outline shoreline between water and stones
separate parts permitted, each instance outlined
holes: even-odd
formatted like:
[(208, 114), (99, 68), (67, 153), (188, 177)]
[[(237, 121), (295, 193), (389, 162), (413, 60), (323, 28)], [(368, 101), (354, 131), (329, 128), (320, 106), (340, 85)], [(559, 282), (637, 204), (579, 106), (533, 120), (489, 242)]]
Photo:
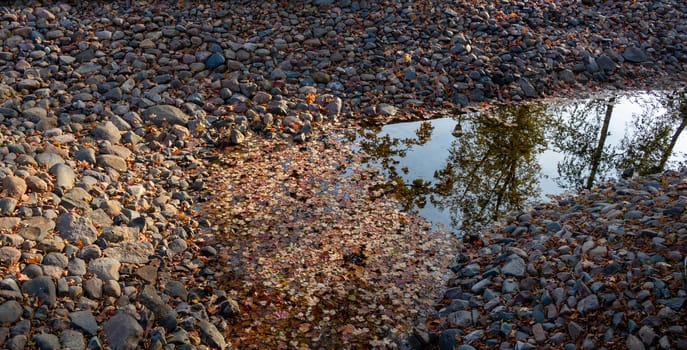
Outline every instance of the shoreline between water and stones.
[(534, 349), (542, 347), (568, 349), (687, 349), (687, 225), (685, 221), (687, 200), (687, 172), (666, 171), (664, 173), (603, 184), (593, 189), (559, 197), (551, 203), (537, 205), (532, 209), (510, 213), (476, 237), (463, 241), (443, 298), (435, 307), (437, 312), (415, 330), (410, 340), (414, 348), (465, 349), (493, 348), (506, 349)]
[[(104, 348), (230, 348), (234, 334), (224, 334), (249, 306), (220, 285), (226, 247), (206, 233), (213, 224), (198, 202), (223, 193), (211, 187), (214, 161), (226, 158), (217, 148), (242, 151), (267, 138), (292, 141), (306, 146), (284, 146), (297, 159), (300, 152), (324, 147), (319, 137), (363, 119), (382, 123), (442, 109), (598, 91), (602, 89), (671, 88), (687, 82), (686, 4), (670, 2), (553, 2), (540, 8), (503, 0), (497, 3), (375, 2), (315, 2), (271, 3), (200, 4), (190, 9), (135, 1), (131, 10), (116, 2), (81, 2), (73, 7), (66, 3), (42, 6), (34, 1), (0, 7), (0, 152), (3, 158), (0, 209), (0, 343), (7, 349)], [(360, 274), (357, 263), (382, 259), (360, 248), (333, 254)], [(424, 233), (421, 225), (390, 209), (400, 232)], [(372, 204), (381, 205), (363, 189), (373, 175), (362, 175), (350, 187)], [(638, 323), (641, 342), (666, 333), (652, 324)], [(391, 326), (372, 343), (380, 348), (393, 346), (386, 337), (399, 336)], [(546, 322), (530, 328), (535, 344), (551, 330)], [(364, 330), (345, 326), (335, 331), (348, 337), (365, 338)], [(684, 305), (657, 315), (661, 322), (684, 314)], [(668, 331), (680, 347), (685, 331), (677, 325)], [(417, 329), (418, 339), (432, 340), (430, 333)], [(426, 266), (431, 275), (440, 274), (437, 266)], [(407, 276), (390, 274), (408, 286)], [(420, 248), (443, 252), (450, 249), (430, 246)], [(301, 325), (304, 335), (318, 327)], [(363, 299), (363, 295), (349, 294), (342, 299)], [(296, 190), (295, 199), (308, 201)], [(279, 338), (280, 332), (260, 336)], [(388, 206), (394, 200), (378, 197)], [(428, 260), (412, 256), (407, 261)]]

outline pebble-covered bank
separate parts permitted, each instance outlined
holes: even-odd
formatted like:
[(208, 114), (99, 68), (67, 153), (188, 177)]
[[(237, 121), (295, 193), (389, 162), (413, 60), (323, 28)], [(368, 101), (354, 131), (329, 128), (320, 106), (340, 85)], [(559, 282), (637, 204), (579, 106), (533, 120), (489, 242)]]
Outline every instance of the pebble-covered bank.
[(667, 172), (663, 174), (609, 183), (593, 190), (561, 198), (526, 211), (512, 213), (485, 231), (481, 237), (464, 241), (442, 302), (437, 305), (438, 313), (417, 329), (411, 339), (416, 348), (460, 349), (464, 350), (485, 348), (514, 349), (558, 348), (563, 349), (687, 349), (687, 211), (687, 172)]
[[(211, 225), (198, 205), (210, 176), (206, 163), (222, 157), (213, 150), (244, 144), (248, 138), (264, 137), (306, 142), (339, 122), (365, 117), (382, 121), (433, 108), (581, 93), (602, 88), (670, 87), (687, 80), (687, 3), (671, 1), (580, 1), (529, 2), (339, 1), (318, 0), (285, 2), (259, 1), (214, 2), (183, 8), (171, 2), (135, 2), (130, 9), (117, 2), (85, 1), (75, 4), (27, 1), (0, 5), (0, 272), (0, 342), (4, 348), (75, 349), (177, 349), (228, 348), (233, 340), (222, 333), (246, 304), (216, 286), (216, 266), (228, 264), (218, 253), (223, 247), (202, 234)], [(631, 335), (649, 344), (684, 344), (684, 305), (674, 308), (682, 295), (669, 281), (643, 280), (637, 286), (634, 269), (615, 300), (637, 300), (620, 319), (613, 336)], [(458, 306), (468, 292), (478, 296), (493, 290), (505, 313), (524, 320), (527, 306), (509, 313), (516, 302), (541, 304), (565, 317), (563, 305), (550, 290), (554, 302), (545, 303), (537, 292), (541, 289), (522, 254), (495, 238), (489, 244), (496, 258), (498, 246), (509, 249), (506, 264), (526, 266), (513, 291), (487, 287), (503, 282), (486, 271), (501, 260), (487, 261), (487, 252), (473, 249), (484, 256), (473, 276), (484, 276), (483, 290), (456, 279), (461, 295), (450, 295)], [(612, 293), (587, 282), (598, 279), (594, 266), (613, 256), (615, 241), (584, 243), (581, 235), (560, 231), (570, 251), (556, 250), (573, 271), (556, 279), (565, 294), (593, 305), (593, 294), (601, 311), (589, 309), (589, 315), (603, 314), (608, 306), (600, 293)], [(681, 248), (663, 262), (653, 260), (651, 244), (678, 244), (685, 234), (679, 230), (674, 243), (666, 230), (653, 229), (656, 235), (636, 234), (649, 260), (629, 246), (619, 259), (618, 287), (629, 266), (661, 274), (673, 267)], [(524, 343), (549, 335), (566, 343), (591, 337), (588, 329), (575, 336), (567, 319), (564, 332), (555, 317), (521, 328), (517, 322), (499, 322)], [(488, 316), (478, 297), (466, 299), (472, 316)], [(582, 256), (606, 246), (606, 253), (584, 261)], [(447, 308), (453, 322), (462, 314), (452, 302)], [(565, 297), (571, 316), (581, 305)], [(640, 309), (659, 319), (634, 318)], [(659, 216), (647, 203), (635, 209)], [(573, 219), (555, 219), (563, 230)], [(671, 329), (659, 326), (676, 315)], [(625, 215), (625, 205), (613, 209)]]

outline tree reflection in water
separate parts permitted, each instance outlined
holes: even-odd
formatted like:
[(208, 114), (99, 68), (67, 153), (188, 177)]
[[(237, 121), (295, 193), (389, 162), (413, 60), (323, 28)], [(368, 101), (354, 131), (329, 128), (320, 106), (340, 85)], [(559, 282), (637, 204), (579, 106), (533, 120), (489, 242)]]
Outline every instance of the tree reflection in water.
[[(687, 98), (684, 92), (667, 93), (641, 94), (549, 104), (529, 104), (498, 106), (485, 113), (457, 114), (448, 119), (410, 124), (418, 127), (413, 134), (409, 132), (402, 137), (382, 133), (380, 127), (358, 130), (351, 140), (356, 140), (360, 148), (368, 157), (367, 161), (380, 167), (389, 181), (383, 186), (386, 193), (396, 195), (406, 210), (430, 210), (447, 214), (435, 215), (456, 230), (473, 232), (506, 212), (517, 209), (542, 199), (540, 187), (542, 176), (542, 164), (554, 163), (556, 169), (545, 175), (554, 179), (556, 188), (545, 188), (544, 193), (560, 193), (562, 189), (575, 190), (585, 188), (619, 176), (622, 170), (633, 167), (640, 175), (664, 170), (680, 135), (687, 126)], [(413, 165), (403, 161), (407, 154), (429, 143), (444, 150), (448, 149), (448, 156), (431, 154), (434, 176), (426, 172), (424, 177), (411, 177)], [(448, 125), (457, 125), (452, 137), (449, 130), (442, 130)], [(635, 104), (628, 113), (628, 99)], [(436, 131), (434, 125), (443, 125)], [(624, 121), (626, 130), (620, 126)]]
[(540, 195), (539, 178), (540, 167), (537, 157), (546, 147), (545, 130), (548, 118), (543, 105), (530, 104), (497, 107), (488, 114), (478, 114), (461, 123), (462, 133), (450, 146), (449, 158), (444, 168), (435, 173), (435, 177), (439, 180), (434, 189), (439, 196), (432, 199), (439, 208), (450, 210), (452, 226), (465, 228), (477, 226), (495, 219), (503, 212), (521, 208), (528, 198), (536, 198)]
[[(549, 139), (554, 150), (565, 155), (564, 160), (558, 163), (558, 175), (557, 182), (561, 187), (572, 190), (577, 190), (616, 178), (626, 169), (631, 169), (640, 176), (663, 171), (680, 135), (687, 125), (687, 98), (684, 90), (671, 92), (653, 92), (649, 94), (626, 95), (621, 98), (641, 107), (631, 113), (631, 122), (626, 127), (618, 144), (607, 144), (606, 139), (612, 133), (607, 130), (613, 118), (621, 117), (614, 113), (614, 107), (618, 102), (616, 97), (564, 103), (552, 106), (551, 113), (554, 118)], [(619, 133), (621, 129), (613, 131)]]
[(610, 174), (613, 155), (606, 146), (605, 142), (615, 102), (615, 98), (607, 99), (592, 99), (585, 102), (576, 102), (560, 104), (551, 106), (551, 114), (554, 116), (549, 138), (554, 149), (564, 154), (564, 159), (557, 164), (558, 176), (556, 180), (559, 186), (568, 189), (577, 190), (591, 187), (594, 180), (605, 181)]
[[(381, 166), (385, 173), (386, 177), (389, 181), (383, 186), (386, 193), (392, 193), (399, 199), (405, 211), (410, 211), (416, 208), (423, 208), (426, 204), (427, 196), (433, 192), (431, 183), (419, 178), (407, 183), (403, 175), (409, 173), (407, 168), (398, 169), (399, 158), (403, 158), (412, 147), (426, 144), (431, 138), (433, 127), (430, 122), (426, 121), (421, 123), (419, 127), (415, 132), (415, 137), (399, 139), (387, 134), (380, 136), (381, 126), (374, 126), (358, 130), (359, 147), (368, 157), (364, 162), (372, 162)], [(351, 141), (355, 140), (355, 135)]]
[(633, 168), (638, 174), (643, 175), (660, 172), (665, 169), (669, 158), (673, 151), (679, 137), (687, 126), (687, 95), (686, 91), (666, 93), (656, 93), (654, 102), (650, 100), (642, 103), (651, 108), (646, 108), (634, 116), (634, 132), (625, 134), (620, 146), (619, 156), (614, 161), (615, 166), (620, 169)]

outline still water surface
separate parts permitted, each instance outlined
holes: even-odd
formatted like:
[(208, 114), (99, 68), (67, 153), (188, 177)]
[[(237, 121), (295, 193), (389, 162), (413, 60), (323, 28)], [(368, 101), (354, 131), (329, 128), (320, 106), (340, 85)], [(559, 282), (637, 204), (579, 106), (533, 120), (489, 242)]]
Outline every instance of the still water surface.
[(687, 158), (687, 138), (681, 134), (687, 124), (687, 99), (684, 92), (651, 92), (599, 97), (580, 101), (559, 101), (546, 104), (510, 105), (498, 106), (487, 112), (445, 116), (426, 121), (400, 123), (359, 130), (355, 136), (357, 148), (368, 156), (367, 163), (383, 172), (389, 181), (384, 190), (398, 196), (406, 209), (414, 211), (437, 225), (442, 225), (457, 233), (475, 230), (506, 212), (547, 200), (554, 195), (589, 187), (621, 176), (625, 169), (634, 169), (634, 174), (647, 174), (680, 167)]

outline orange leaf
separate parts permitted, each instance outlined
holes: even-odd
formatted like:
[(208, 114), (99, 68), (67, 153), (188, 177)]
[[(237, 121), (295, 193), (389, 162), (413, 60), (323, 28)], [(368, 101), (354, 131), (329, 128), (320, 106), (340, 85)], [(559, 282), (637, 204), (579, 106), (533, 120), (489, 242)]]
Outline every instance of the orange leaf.
[(313, 103), (315, 101), (316, 95), (313, 93), (310, 93), (306, 94), (306, 101), (309, 103)]

